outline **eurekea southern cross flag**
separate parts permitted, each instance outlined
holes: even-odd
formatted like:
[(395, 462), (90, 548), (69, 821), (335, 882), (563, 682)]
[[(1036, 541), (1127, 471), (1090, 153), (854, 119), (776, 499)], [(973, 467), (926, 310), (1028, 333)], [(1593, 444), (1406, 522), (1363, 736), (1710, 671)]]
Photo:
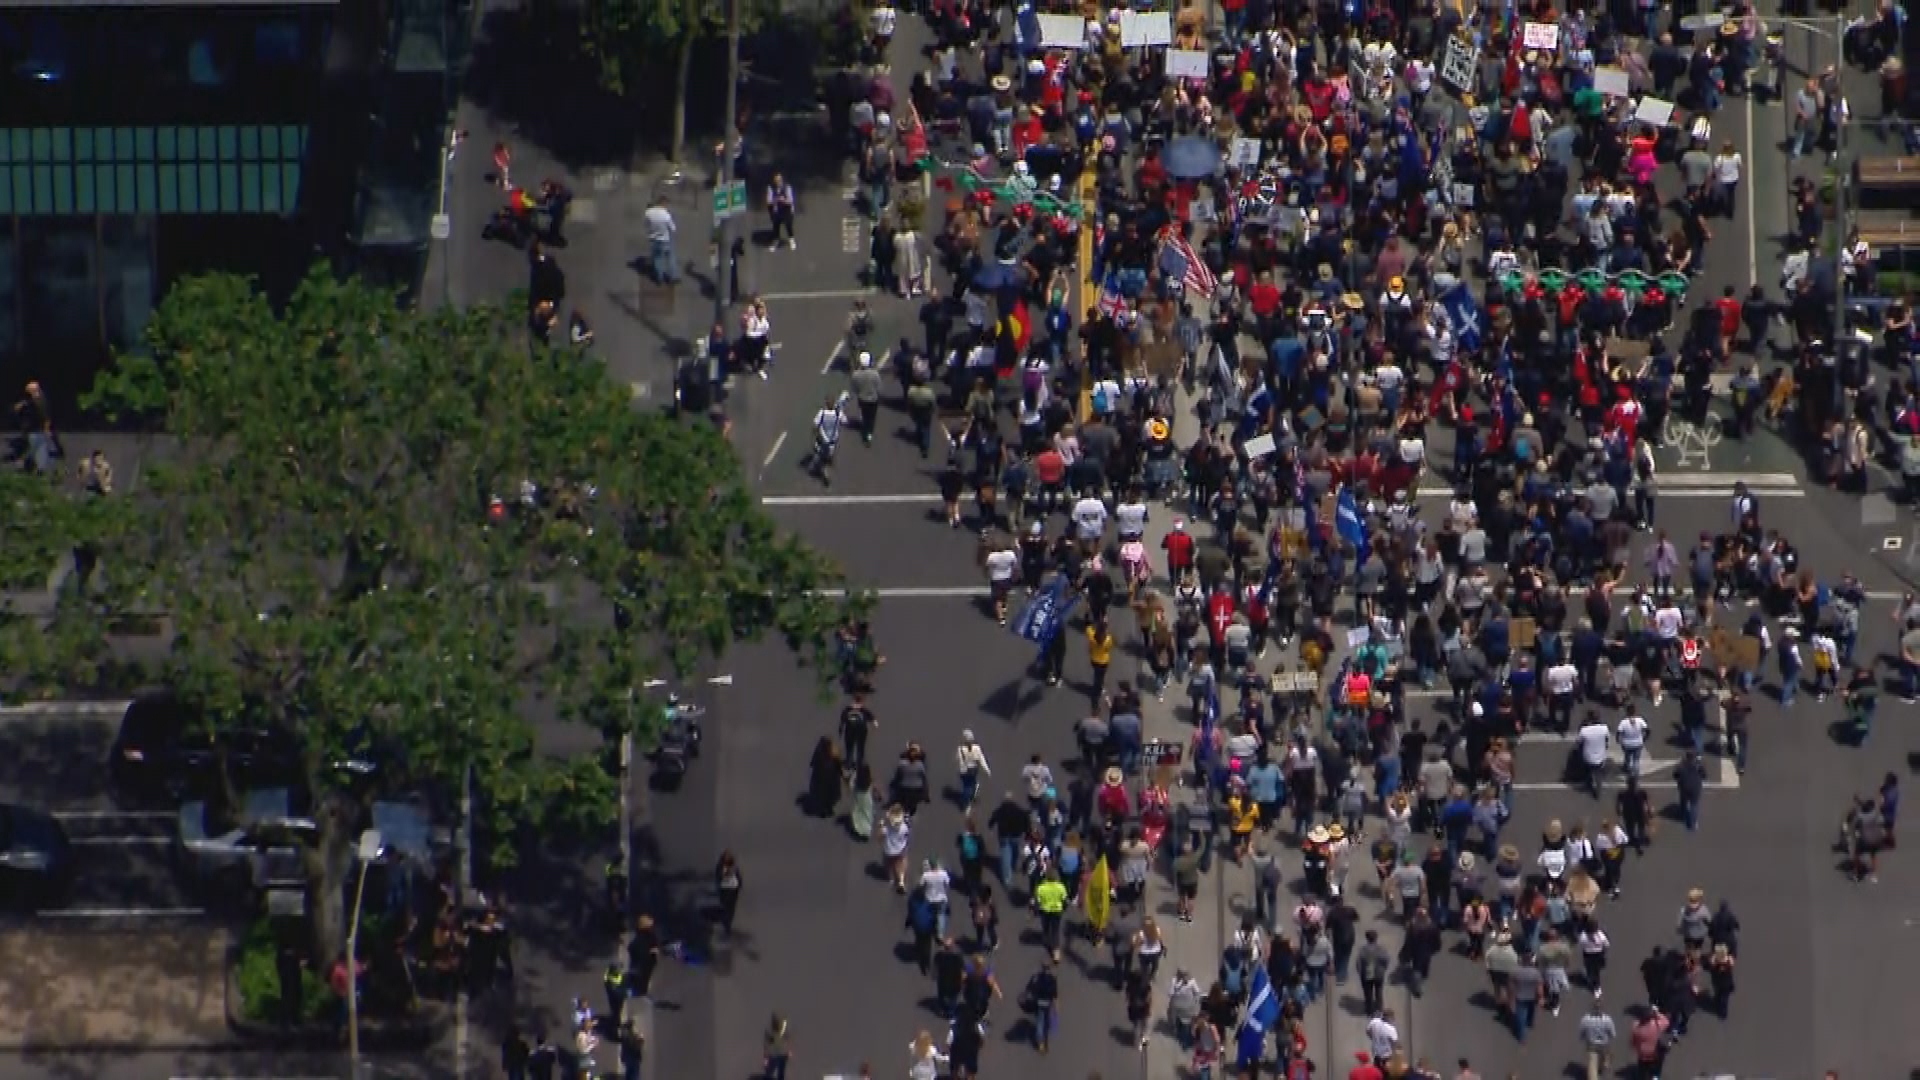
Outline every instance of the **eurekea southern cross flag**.
[(1161, 231), (1161, 255), (1160, 260), (1163, 270), (1176, 257), (1185, 263), (1178, 276), (1187, 292), (1210, 299), (1218, 284), (1217, 278), (1175, 227), (1169, 226)]
[(1280, 1002), (1272, 987), (1264, 966), (1254, 966), (1249, 1001), (1244, 1019), (1237, 1035), (1238, 1059), (1242, 1062), (1258, 1061), (1264, 1046), (1266, 1034), (1277, 1023), (1280, 1013)]

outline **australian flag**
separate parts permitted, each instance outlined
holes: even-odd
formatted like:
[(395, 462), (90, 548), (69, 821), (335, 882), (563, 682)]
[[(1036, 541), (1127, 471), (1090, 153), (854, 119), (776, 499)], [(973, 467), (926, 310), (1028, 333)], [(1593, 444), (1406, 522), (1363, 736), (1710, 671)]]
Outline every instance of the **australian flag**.
[(1267, 1034), (1278, 1021), (1280, 1014), (1280, 1002), (1272, 987), (1264, 966), (1255, 966), (1251, 983), (1249, 999), (1244, 1019), (1237, 1036), (1237, 1055), (1239, 1063), (1245, 1066), (1261, 1059)]

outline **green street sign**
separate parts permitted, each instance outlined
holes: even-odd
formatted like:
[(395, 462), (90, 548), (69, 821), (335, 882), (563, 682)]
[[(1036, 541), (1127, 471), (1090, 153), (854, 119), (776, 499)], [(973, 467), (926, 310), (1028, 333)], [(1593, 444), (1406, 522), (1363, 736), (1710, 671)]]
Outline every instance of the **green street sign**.
[(716, 220), (724, 220), (746, 212), (746, 185), (744, 181), (735, 181), (727, 187), (716, 187), (713, 191), (713, 212)]

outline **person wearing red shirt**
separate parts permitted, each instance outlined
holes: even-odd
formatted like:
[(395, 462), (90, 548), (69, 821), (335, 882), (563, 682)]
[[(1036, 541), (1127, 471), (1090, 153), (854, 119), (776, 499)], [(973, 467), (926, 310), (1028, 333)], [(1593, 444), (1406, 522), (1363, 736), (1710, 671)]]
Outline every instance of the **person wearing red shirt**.
[(1385, 1080), (1385, 1075), (1382, 1069), (1374, 1064), (1370, 1054), (1356, 1052), (1355, 1057), (1358, 1062), (1349, 1072), (1347, 1080)]
[(1724, 287), (1723, 295), (1714, 302), (1714, 306), (1719, 315), (1719, 329), (1722, 340), (1722, 351), (1729, 351), (1733, 340), (1739, 332), (1742, 304), (1735, 294), (1735, 290), (1732, 284)]
[(1177, 583), (1193, 568), (1195, 547), (1193, 539), (1186, 533), (1184, 520), (1175, 519), (1172, 530), (1162, 541), (1162, 546), (1167, 555), (1169, 578)]
[(1254, 283), (1249, 287), (1247, 295), (1250, 308), (1261, 319), (1270, 318), (1279, 308), (1281, 301), (1281, 292), (1273, 282), (1270, 273), (1262, 272)]
[(1631, 388), (1622, 384), (1616, 391), (1618, 400), (1608, 412), (1604, 428), (1608, 434), (1621, 437), (1630, 452), (1638, 433), (1638, 427), (1642, 414), (1642, 407), (1632, 396)]
[(1157, 150), (1151, 152), (1139, 168), (1137, 174), (1138, 187), (1159, 189), (1167, 185), (1167, 176), (1164, 166), (1160, 163)]
[(1050, 513), (1064, 497), (1065, 462), (1058, 449), (1049, 443), (1034, 459), (1035, 476), (1039, 486), (1039, 510), (1043, 513)]
[(1223, 582), (1208, 600), (1208, 629), (1216, 673), (1224, 675), (1225, 659), (1225, 634), (1233, 619), (1235, 611), (1234, 598)]

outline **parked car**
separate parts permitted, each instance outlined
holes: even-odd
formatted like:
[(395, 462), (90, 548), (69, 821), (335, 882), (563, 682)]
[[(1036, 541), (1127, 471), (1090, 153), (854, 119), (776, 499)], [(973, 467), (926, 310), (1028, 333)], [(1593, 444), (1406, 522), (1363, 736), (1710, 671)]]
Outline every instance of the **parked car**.
[(74, 871), (71, 843), (64, 828), (56, 818), (42, 811), (18, 805), (0, 804), (0, 905), (15, 910), (33, 911), (62, 904), (69, 894)]
[(137, 800), (178, 800), (208, 797), (222, 789), (222, 761), (235, 790), (279, 787), (296, 783), (301, 771), (300, 745), (292, 735), (257, 724), (205, 724), (192, 708), (171, 692), (161, 691), (136, 698), (125, 711), (110, 753), (109, 773), (116, 789)]
[[(319, 825), (309, 816), (306, 797), (294, 788), (265, 788), (242, 793), (237, 806), (230, 806), (224, 797), (192, 800), (182, 805), (178, 813), (181, 869), (209, 895), (233, 900), (251, 898), (273, 888), (303, 888), (308, 881), (303, 852), (315, 841)], [(435, 827), (424, 803), (411, 801), (374, 801), (367, 820), (384, 837), (385, 862), (432, 870), (436, 858), (450, 850), (452, 840), (445, 829)]]
[(232, 899), (248, 897), (273, 887), (299, 887), (306, 881), (303, 854), (317, 828), (294, 788), (261, 788), (242, 793), (234, 806), (222, 795), (187, 801), (178, 809), (179, 843), (183, 871), (212, 895)]

